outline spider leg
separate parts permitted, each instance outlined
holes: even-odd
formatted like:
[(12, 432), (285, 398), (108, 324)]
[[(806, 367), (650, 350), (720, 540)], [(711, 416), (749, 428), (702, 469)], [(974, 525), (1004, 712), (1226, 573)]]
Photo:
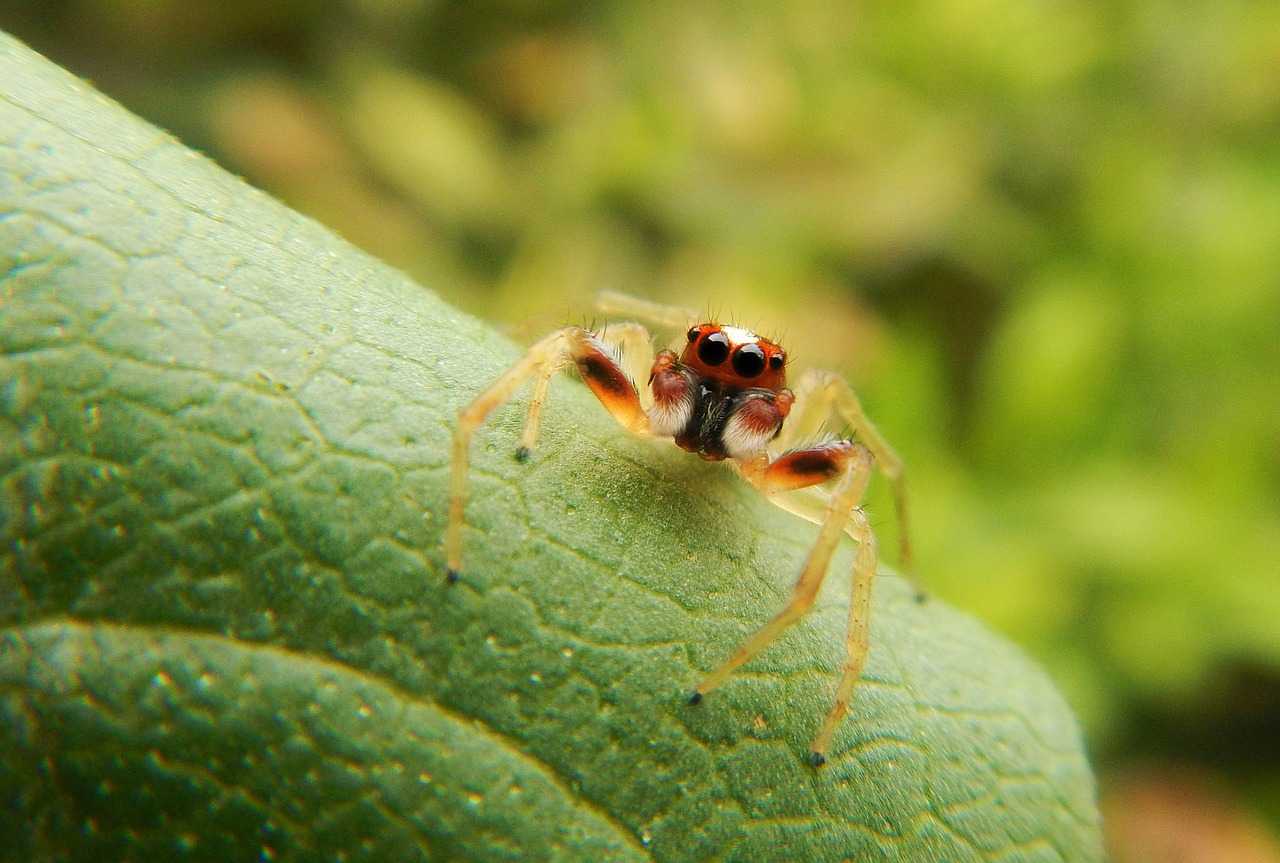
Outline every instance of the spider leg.
[(839, 423), (850, 427), (854, 435), (870, 449), (878, 466), (891, 485), (899, 534), (899, 562), (904, 574), (912, 583), (920, 600), (926, 596), (919, 583), (915, 567), (908, 510), (908, 499), (902, 460), (866, 416), (857, 395), (843, 378), (830, 371), (807, 370), (802, 376), (796, 388), (796, 402), (780, 435), (778, 446), (784, 448), (816, 437), (833, 414)]
[[(653, 338), (643, 325), (633, 322), (609, 323), (597, 332), (597, 337), (609, 348), (610, 352), (633, 384), (646, 380), (649, 375), (654, 356)], [(642, 404), (647, 408), (651, 405), (652, 399), (648, 387), (637, 387)]]
[(645, 300), (622, 293), (607, 290), (598, 292), (593, 299), (593, 306), (602, 314), (629, 320), (637, 320), (647, 322), (656, 328), (682, 332), (691, 325), (698, 322), (700, 314), (697, 310), (681, 306), (663, 304)]
[(811, 749), (811, 760), (815, 767), (823, 763), (834, 732), (847, 709), (849, 699), (861, 673), (868, 646), (868, 616), (871, 587), (876, 568), (876, 548), (873, 533), (857, 506), (867, 486), (873, 466), (873, 456), (869, 448), (858, 442), (841, 441), (789, 453), (771, 462), (765, 456), (738, 466), (749, 481), (767, 495), (814, 486), (834, 477), (840, 477), (827, 502), (818, 533), (786, 606), (721, 665), (697, 685), (690, 702), (697, 704), (703, 695), (723, 683), (736, 669), (753, 657), (811, 608), (844, 532), (848, 529), (860, 543), (855, 554), (850, 616), (844, 664), (834, 703)]
[(527, 460), (535, 446), (540, 427), (542, 409), (545, 402), (551, 377), (561, 368), (557, 365), (548, 364), (537, 370), (528, 407), (525, 427), (514, 456), (517, 460), (523, 462)]
[(449, 582), (456, 582), (462, 566), (462, 523), (467, 494), (470, 444), (473, 434), (489, 415), (513, 396), (522, 385), (533, 378), (534, 389), (525, 430), (517, 454), (518, 459), (526, 457), (534, 444), (550, 378), (555, 372), (570, 364), (576, 365), (585, 382), (601, 403), (622, 426), (637, 434), (648, 434), (649, 421), (635, 388), (604, 343), (591, 332), (581, 327), (571, 326), (555, 332), (534, 344), (520, 360), (496, 380), (459, 413), (454, 439), (445, 545)]
[(869, 646), (869, 625), (871, 590), (876, 571), (877, 557), (875, 536), (863, 512), (856, 507), (850, 511), (848, 529), (858, 541), (853, 566), (849, 616), (846, 638), (846, 654), (833, 703), (811, 748), (811, 762), (815, 767), (822, 765), (836, 730), (848, 709), (852, 694), (861, 677)]
[[(628, 322), (610, 325), (593, 334), (605, 348), (608, 355), (621, 369), (634, 388), (634, 382), (647, 374), (652, 360), (652, 340), (647, 330), (640, 324)], [(540, 427), (541, 415), (551, 377), (560, 369), (560, 365), (546, 364), (536, 372), (532, 394), (529, 404), (525, 429), (515, 455), (518, 461), (526, 461), (535, 447)], [(639, 389), (638, 394), (643, 402), (648, 394), (647, 390)]]

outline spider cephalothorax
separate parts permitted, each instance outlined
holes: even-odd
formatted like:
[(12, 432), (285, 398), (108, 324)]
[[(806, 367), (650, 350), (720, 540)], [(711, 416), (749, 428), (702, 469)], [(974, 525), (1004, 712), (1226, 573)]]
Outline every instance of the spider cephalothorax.
[(686, 335), (688, 343), (679, 358), (669, 349), (658, 352), (649, 378), (657, 410), (650, 415), (650, 430), (656, 435), (672, 437), (678, 446), (709, 461), (750, 458), (762, 452), (780, 433), (795, 397), (786, 387), (785, 354), (778, 345), (741, 328), (705, 323), (691, 328)]
[[(776, 343), (741, 328), (706, 322), (688, 329), (682, 353), (661, 349), (648, 365), (647, 388), (638, 388), (633, 382), (644, 378), (640, 354), (651, 349), (649, 334), (638, 324), (616, 325), (598, 334), (581, 327), (567, 327), (544, 338), (460, 413), (454, 448), (446, 542), (449, 582), (457, 581), (461, 570), (463, 510), (465, 506), (470, 440), (480, 422), (531, 379), (534, 383), (525, 432), (516, 452), (526, 458), (534, 445), (550, 376), (567, 364), (575, 365), (588, 387), (622, 426), (640, 435), (672, 439), (678, 446), (709, 461), (730, 460), (745, 479), (781, 506), (821, 525), (819, 533), (786, 607), (696, 687), (690, 701), (695, 704), (811, 607), (843, 533), (858, 541), (854, 562), (847, 656), (833, 705), (813, 744), (810, 760), (820, 766), (859, 678), (867, 649), (870, 590), (876, 567), (875, 536), (858, 505), (876, 463), (892, 482), (899, 520), (903, 566), (910, 569), (905, 493), (900, 460), (867, 420), (854, 393), (842, 379), (830, 373), (806, 373), (795, 393), (787, 387), (785, 351)], [(797, 445), (814, 438), (832, 416), (855, 431), (856, 438)], [(816, 489), (830, 480), (835, 484), (816, 499), (797, 500), (788, 493)]]

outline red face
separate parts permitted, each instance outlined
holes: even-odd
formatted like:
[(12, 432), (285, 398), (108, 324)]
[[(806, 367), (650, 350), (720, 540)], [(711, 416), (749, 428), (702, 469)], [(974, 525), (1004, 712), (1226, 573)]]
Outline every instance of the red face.
[(776, 344), (744, 329), (712, 323), (704, 323), (690, 329), (687, 334), (688, 342), (679, 361), (694, 370), (699, 376), (714, 379), (732, 387), (780, 390), (786, 386), (786, 353)]

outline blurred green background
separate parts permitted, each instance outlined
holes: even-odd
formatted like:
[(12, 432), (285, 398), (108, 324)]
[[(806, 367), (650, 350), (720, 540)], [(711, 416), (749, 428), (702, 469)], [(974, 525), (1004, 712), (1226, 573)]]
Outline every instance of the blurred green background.
[[(1082, 719), (1102, 775), (1115, 860), (1276, 861), (1280, 817), (1280, 4), (1258, 0), (953, 0), (668, 2), (489, 0), (4, 0), (0, 25), (134, 110), (472, 312), (505, 324), (522, 340), (584, 315), (586, 297), (602, 287), (699, 308), (785, 338), (797, 365), (835, 368), (848, 376), (909, 466), (921, 576), (933, 591), (1023, 643), (1057, 678)], [(892, 511), (881, 488), (869, 507), (892, 550)]]

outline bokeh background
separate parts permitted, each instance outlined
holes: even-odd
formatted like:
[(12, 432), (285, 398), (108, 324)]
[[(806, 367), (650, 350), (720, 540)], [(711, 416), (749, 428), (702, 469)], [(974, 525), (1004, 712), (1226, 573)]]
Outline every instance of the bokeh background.
[[(3, 0), (0, 25), (155, 123), (471, 311), (527, 340), (585, 314), (588, 295), (605, 288), (699, 308), (786, 339), (796, 364), (835, 368), (848, 376), (909, 465), (920, 569), (930, 589), (1026, 646), (1057, 678), (1081, 718), (1099, 771), (1116, 863), (1280, 862), (1280, 213), (1280, 5), (1266, 0), (744, 0)], [(892, 550), (894, 525), (883, 488), (869, 507)]]

